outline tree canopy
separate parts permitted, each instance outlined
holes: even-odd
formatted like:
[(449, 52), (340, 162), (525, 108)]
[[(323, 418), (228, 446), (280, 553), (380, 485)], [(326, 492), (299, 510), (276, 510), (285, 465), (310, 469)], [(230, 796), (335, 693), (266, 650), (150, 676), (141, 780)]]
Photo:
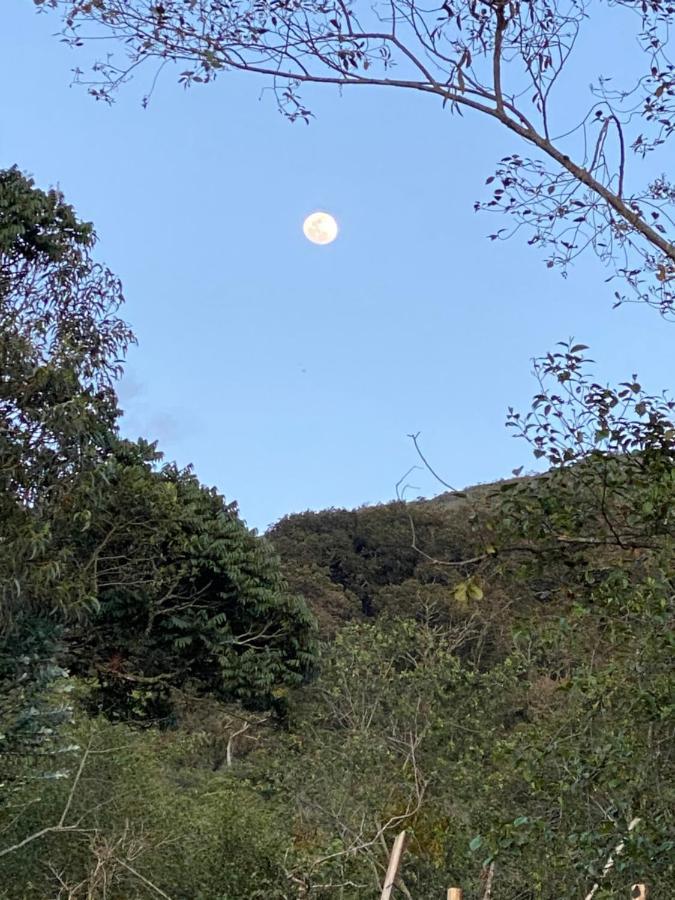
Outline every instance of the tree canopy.
[(92, 257), (95, 235), (91, 224), (80, 221), (58, 191), (42, 192), (16, 168), (0, 171), (0, 567), (3, 588), (1, 617), (6, 618), (18, 602), (22, 609), (50, 608), (60, 571), (60, 552), (50, 533), (51, 516), (69, 503), (70, 494), (81, 479), (89, 477), (106, 454), (118, 415), (114, 382), (132, 333), (116, 313), (123, 299), (120, 281)]
[(152, 444), (121, 441), (98, 471), (96, 483), (84, 485), (84, 497), (75, 497), (75, 505), (92, 510), (86, 529), (69, 535), (67, 521), (60, 525), (67, 534), (74, 572), (85, 581), (80, 590), (91, 592), (93, 611), (83, 629), (72, 624), (67, 631), (72, 669), (98, 681), (97, 703), (117, 717), (132, 717), (159, 710), (172, 688), (185, 687), (258, 706), (270, 706), (285, 688), (301, 683), (312, 667), (314, 651), (314, 621), (303, 600), (289, 592), (280, 575), (278, 561), (268, 544), (247, 529), (239, 517), (235, 503), (228, 504), (216, 490), (203, 487), (193, 473), (170, 464), (157, 467), (161, 456)]

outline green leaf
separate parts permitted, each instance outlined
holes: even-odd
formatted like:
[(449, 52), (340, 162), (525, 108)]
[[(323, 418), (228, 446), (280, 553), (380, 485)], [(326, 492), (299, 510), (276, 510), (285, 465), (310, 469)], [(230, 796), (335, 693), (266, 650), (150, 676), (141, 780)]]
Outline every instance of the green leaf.
[(484, 593), (482, 588), (477, 582), (471, 581), (468, 584), (468, 593), (469, 599), (479, 601), (484, 598)]
[(457, 602), (463, 605), (467, 603), (467, 598), (468, 586), (466, 580), (458, 584), (455, 588), (453, 592), (454, 597)]

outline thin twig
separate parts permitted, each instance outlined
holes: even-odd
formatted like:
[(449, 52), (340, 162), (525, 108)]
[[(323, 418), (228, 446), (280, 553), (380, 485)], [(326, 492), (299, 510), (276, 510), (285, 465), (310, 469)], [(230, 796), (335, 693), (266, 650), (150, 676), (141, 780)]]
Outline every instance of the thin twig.
[(487, 873), (485, 891), (483, 895), (483, 900), (491, 900), (493, 883), (494, 877), (495, 865), (494, 861), (491, 862)]
[(418, 439), (421, 432), (407, 435), (411, 439), (420, 458), (428, 470), (440, 484), (446, 487), (455, 494), (463, 497), (465, 494), (461, 491), (455, 488), (438, 475), (438, 474), (432, 467), (424, 455), (419, 445)]
[(92, 738), (90, 738), (87, 746), (84, 751), (61, 815), (56, 825), (48, 826), (26, 837), (18, 843), (0, 850), (0, 857), (16, 851), (50, 833), (62, 833), (66, 832), (87, 833), (87, 829), (80, 828), (78, 824), (66, 825), (66, 820), (72, 804), (75, 793), (91, 750)]
[[(600, 882), (607, 876), (614, 866), (616, 858), (623, 852), (625, 845), (625, 840), (623, 837), (610, 854), (606, 862), (599, 879), (594, 885), (589, 893), (586, 895), (585, 900), (592, 900), (600, 887)], [(636, 817), (629, 823), (627, 831), (629, 833), (640, 823), (641, 819)]]
[(165, 892), (140, 873), (127, 863), (117, 857), (112, 857), (116, 863), (120, 865), (153, 890), (160, 896), (166, 900), (173, 900)]

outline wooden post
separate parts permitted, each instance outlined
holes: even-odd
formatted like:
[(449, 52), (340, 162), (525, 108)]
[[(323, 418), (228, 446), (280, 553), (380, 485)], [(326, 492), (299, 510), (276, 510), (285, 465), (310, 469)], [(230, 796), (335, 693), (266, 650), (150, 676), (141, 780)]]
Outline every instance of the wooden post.
[(634, 900), (647, 900), (648, 896), (648, 886), (643, 883), (639, 883), (633, 885), (631, 889), (631, 897)]
[(401, 860), (405, 847), (407, 835), (405, 831), (401, 831), (396, 838), (391, 853), (380, 900), (390, 900), (395, 883), (397, 878)]
[(463, 893), (461, 888), (455, 887), (449, 887), (447, 893), (447, 900), (462, 900)]

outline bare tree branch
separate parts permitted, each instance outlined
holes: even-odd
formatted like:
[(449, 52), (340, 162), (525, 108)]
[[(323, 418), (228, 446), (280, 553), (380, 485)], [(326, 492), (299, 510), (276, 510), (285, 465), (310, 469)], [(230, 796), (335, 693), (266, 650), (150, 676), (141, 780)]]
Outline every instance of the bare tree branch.
[(92, 748), (93, 738), (90, 739), (82, 755), (62, 812), (57, 825), (48, 826), (32, 834), (15, 844), (0, 850), (0, 857), (16, 851), (33, 842), (51, 833), (76, 832), (82, 833), (88, 831), (79, 827), (79, 822), (68, 826), (66, 823), (75, 794)]

